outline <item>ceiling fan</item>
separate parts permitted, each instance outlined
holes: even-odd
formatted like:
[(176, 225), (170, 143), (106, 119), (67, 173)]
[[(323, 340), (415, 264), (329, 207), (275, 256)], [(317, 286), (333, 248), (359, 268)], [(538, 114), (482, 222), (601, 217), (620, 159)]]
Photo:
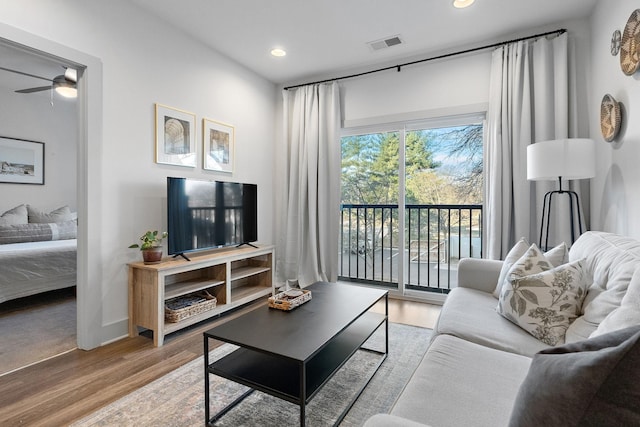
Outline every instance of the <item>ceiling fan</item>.
[(18, 90), (14, 91), (17, 93), (31, 93), (48, 90), (54, 90), (63, 97), (70, 98), (75, 98), (77, 95), (77, 70), (69, 67), (65, 68), (64, 74), (56, 76), (52, 79), (47, 78), (24, 72), (6, 68), (0, 66), (0, 69), (11, 72), (52, 82), (46, 86), (36, 87)]

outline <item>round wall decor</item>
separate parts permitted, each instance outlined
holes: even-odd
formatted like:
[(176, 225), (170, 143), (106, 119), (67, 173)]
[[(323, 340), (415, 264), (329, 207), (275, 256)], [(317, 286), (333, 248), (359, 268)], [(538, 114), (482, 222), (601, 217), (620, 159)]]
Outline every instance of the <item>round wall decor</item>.
[(602, 99), (600, 111), (600, 122), (602, 137), (608, 142), (613, 141), (619, 132), (622, 118), (621, 108), (620, 103), (615, 100), (611, 95), (607, 94)]
[(615, 56), (619, 53), (620, 49), (621, 41), (621, 34), (620, 30), (615, 30), (613, 34), (612, 33), (611, 44), (611, 56)]
[(640, 40), (640, 9), (636, 9), (632, 13), (629, 18), (622, 34), (620, 49), (620, 65), (624, 74), (631, 76), (637, 71), (640, 64), (640, 61), (638, 49)]

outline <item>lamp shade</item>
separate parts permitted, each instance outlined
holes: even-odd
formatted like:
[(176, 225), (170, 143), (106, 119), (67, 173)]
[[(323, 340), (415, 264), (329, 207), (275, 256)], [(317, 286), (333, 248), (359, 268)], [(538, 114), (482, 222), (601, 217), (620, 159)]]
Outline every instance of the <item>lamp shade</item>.
[(570, 138), (538, 142), (527, 146), (527, 180), (556, 180), (560, 178), (568, 180), (591, 178), (595, 176), (595, 144), (593, 140), (581, 138)]

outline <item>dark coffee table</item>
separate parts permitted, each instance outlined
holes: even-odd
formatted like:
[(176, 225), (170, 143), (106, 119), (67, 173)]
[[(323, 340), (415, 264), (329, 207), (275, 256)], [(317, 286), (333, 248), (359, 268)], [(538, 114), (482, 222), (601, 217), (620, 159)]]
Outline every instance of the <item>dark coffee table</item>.
[[(311, 300), (289, 312), (262, 307), (209, 330), (204, 333), (205, 405), (205, 420), (207, 425), (211, 425), (255, 390), (260, 391), (299, 405), (300, 409), (300, 425), (305, 426), (305, 407), (319, 390), (344, 364), (359, 349), (374, 352), (382, 356), (374, 371), (339, 417), (335, 424), (339, 424), (386, 358), (388, 351), (388, 291), (347, 285), (319, 282), (305, 288), (313, 291)], [(247, 386), (249, 390), (212, 417), (210, 413), (209, 378), (210, 373)], [(240, 348), (220, 359), (209, 363), (209, 339), (215, 339), (236, 345)], [(383, 324), (385, 325), (385, 351), (362, 348), (362, 344)], [(383, 297), (385, 301), (385, 314), (375, 313), (369, 310)]]

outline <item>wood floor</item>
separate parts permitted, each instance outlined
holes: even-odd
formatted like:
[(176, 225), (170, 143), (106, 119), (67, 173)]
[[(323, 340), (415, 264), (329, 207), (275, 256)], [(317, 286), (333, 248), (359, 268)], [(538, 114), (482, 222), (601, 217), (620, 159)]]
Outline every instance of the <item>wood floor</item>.
[[(90, 351), (77, 350), (0, 377), (0, 423), (3, 427), (14, 426), (64, 426), (133, 391), (202, 355), (202, 333), (212, 327), (265, 304), (262, 300), (215, 320), (175, 333), (166, 338), (164, 346), (155, 348), (150, 338), (142, 336), (124, 339)], [(389, 299), (389, 318), (393, 322), (432, 328), (439, 313), (440, 307), (418, 302)], [(382, 311), (385, 307), (379, 304), (373, 310)]]

